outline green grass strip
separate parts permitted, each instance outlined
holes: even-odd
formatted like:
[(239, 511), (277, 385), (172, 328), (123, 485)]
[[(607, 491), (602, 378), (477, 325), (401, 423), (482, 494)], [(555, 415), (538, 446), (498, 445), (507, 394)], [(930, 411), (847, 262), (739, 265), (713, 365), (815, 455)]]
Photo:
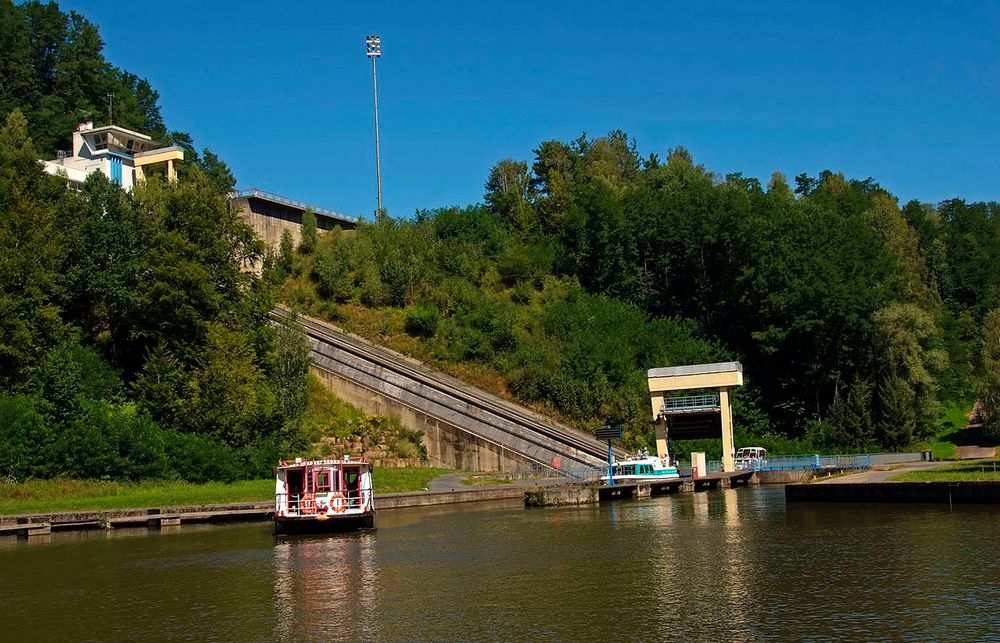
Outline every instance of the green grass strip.
[(893, 476), (890, 480), (905, 482), (928, 482), (939, 481), (943, 482), (958, 481), (1000, 481), (1000, 459), (985, 459), (959, 462), (928, 470), (906, 472)]
[[(177, 481), (150, 481), (135, 483), (70, 479), (52, 479), (48, 480), (31, 480), (17, 484), (0, 482), (0, 515), (78, 511), (86, 511), (270, 501), (274, 496), (274, 479), (241, 481), (230, 483), (216, 482), (199, 484)], [(375, 468), (374, 484), (376, 494), (424, 490), (433, 478), (453, 470), (437, 468)]]

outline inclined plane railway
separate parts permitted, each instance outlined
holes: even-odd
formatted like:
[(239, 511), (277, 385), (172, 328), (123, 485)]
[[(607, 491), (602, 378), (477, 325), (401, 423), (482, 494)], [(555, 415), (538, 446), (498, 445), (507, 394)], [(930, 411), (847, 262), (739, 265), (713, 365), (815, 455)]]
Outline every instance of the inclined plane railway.
[[(463, 383), (453, 377), (421, 367), (398, 355), (360, 339), (337, 331), (315, 320), (297, 315), (296, 320), (313, 343), (314, 361), (322, 369), (325, 359), (346, 364), (345, 359), (360, 360), (372, 364), (381, 379), (393, 377), (417, 383), (409, 392), (427, 399), (434, 397), (438, 404), (443, 398), (457, 401), (451, 410), (468, 420), (460, 428), (487, 441), (502, 443), (494, 431), (510, 436), (512, 443), (533, 445), (520, 451), (516, 446), (504, 445), (508, 449), (525, 459), (552, 469), (552, 461), (539, 455), (553, 453), (560, 458), (560, 471), (565, 473), (599, 467), (607, 459), (607, 446), (585, 433), (547, 421), (535, 413)], [(292, 315), (285, 309), (277, 309), (271, 315), (276, 319), (288, 321)], [(490, 428), (489, 435), (482, 435), (481, 424)]]

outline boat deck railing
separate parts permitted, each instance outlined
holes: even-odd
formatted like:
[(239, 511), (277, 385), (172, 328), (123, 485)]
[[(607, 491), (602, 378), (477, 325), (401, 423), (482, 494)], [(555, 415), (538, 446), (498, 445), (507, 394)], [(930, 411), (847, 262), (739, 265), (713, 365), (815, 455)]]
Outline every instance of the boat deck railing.
[[(313, 514), (317, 512), (317, 503), (315, 498), (315, 494), (279, 494), (276, 494), (276, 507), (280, 508), (284, 507), (286, 498), (288, 502), (286, 511), (290, 514), (305, 515)], [(363, 508), (363, 499), (359, 492), (347, 492), (341, 500), (341, 505), (345, 510), (350, 509), (359, 509)]]

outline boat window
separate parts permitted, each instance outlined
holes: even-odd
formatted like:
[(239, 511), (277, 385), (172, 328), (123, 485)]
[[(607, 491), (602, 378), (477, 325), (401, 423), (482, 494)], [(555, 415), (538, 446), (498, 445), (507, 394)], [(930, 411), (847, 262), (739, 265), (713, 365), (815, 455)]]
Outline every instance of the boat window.
[(361, 471), (353, 466), (348, 468), (344, 469), (344, 490), (349, 497), (358, 491), (358, 483), (361, 478)]
[(286, 476), (289, 494), (301, 494), (303, 491), (304, 482), (303, 477), (303, 473), (301, 469), (293, 469), (287, 471)]
[(329, 492), (331, 489), (331, 478), (329, 470), (324, 470), (317, 473), (316, 491), (320, 492)]

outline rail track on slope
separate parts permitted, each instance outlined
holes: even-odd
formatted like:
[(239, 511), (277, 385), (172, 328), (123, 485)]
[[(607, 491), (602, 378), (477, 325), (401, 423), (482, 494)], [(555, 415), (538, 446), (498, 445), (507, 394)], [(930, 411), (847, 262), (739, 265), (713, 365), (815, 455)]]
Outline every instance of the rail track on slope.
[[(575, 470), (594, 470), (607, 460), (607, 446), (586, 433), (556, 424), (534, 412), (422, 365), (416, 361), (352, 335), (347, 334), (309, 317), (293, 316), (309, 338), (314, 362), (318, 368), (344, 376), (345, 372), (357, 384), (374, 391), (377, 386), (390, 388), (404, 405), (436, 408), (439, 412), (428, 413), (481, 439), (502, 447), (524, 459), (553, 470), (553, 457), (559, 457), (559, 473), (569, 473)], [(293, 317), (290, 311), (278, 307), (271, 313), (273, 319), (287, 323)]]

